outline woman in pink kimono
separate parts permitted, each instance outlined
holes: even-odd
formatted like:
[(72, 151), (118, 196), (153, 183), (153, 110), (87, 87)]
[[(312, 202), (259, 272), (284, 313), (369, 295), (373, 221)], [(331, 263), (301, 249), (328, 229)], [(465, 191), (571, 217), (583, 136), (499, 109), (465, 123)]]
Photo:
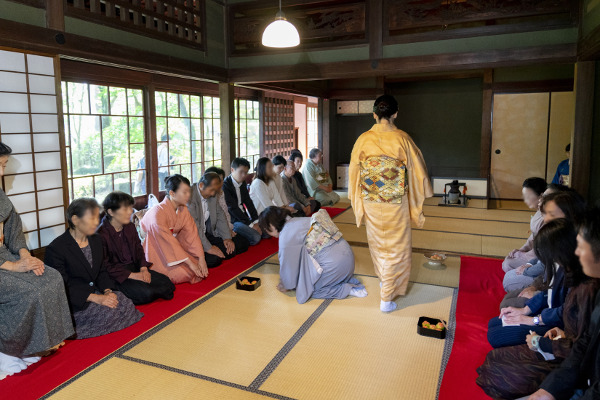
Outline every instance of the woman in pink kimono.
[(140, 222), (141, 227), (147, 235), (143, 244), (146, 259), (153, 264), (151, 269), (168, 276), (174, 284), (186, 282), (197, 283), (208, 276), (208, 271), (204, 256), (204, 252), (195, 223), (186, 206), (191, 195), (191, 189), (189, 179), (177, 174), (165, 178), (165, 187), (167, 195), (162, 202), (148, 211)]

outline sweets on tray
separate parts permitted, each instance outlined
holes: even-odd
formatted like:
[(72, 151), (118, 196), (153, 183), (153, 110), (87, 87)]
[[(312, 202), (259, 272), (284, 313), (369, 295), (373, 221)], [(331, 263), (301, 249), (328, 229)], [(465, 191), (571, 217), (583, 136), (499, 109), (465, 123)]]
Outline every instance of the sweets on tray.
[(445, 328), (442, 322), (438, 322), (437, 324), (431, 324), (427, 321), (423, 321), (422, 326), (424, 328), (430, 329), (433, 330), (441, 331)]

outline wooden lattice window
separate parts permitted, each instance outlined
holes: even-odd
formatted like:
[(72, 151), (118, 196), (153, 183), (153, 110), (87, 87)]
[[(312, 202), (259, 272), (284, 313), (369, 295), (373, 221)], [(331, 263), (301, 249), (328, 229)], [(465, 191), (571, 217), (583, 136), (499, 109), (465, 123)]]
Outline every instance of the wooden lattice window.
[(205, 0), (114, 0), (110, 1), (98, 0), (67, 0), (66, 15), (95, 22), (111, 25), (120, 29), (128, 30), (146, 36), (152, 36), (162, 40), (172, 41), (182, 44), (186, 44), (205, 51)]
[(99, 85), (84, 83), (63, 81), (62, 86), (64, 123), (66, 135), (66, 150), (69, 193), (71, 200), (81, 197), (94, 197), (101, 202), (106, 195), (114, 190), (119, 190), (137, 196), (146, 194), (145, 135), (145, 127), (142, 89)]
[(218, 97), (202, 96), (179, 93), (156, 91), (155, 95), (156, 111), (157, 150), (159, 185), (160, 189), (164, 190), (164, 178), (169, 175), (176, 174), (181, 174), (194, 182), (198, 181), (206, 168), (213, 166), (221, 166), (221, 148), (220, 105)]
[(255, 165), (260, 155), (259, 143), (260, 139), (260, 102), (251, 100), (236, 99), (235, 108), (235, 120), (236, 156), (245, 158), (249, 161), (251, 165)]
[(297, 148), (297, 137), (295, 136), (294, 121), (294, 104), (293, 99), (286, 99), (280, 98), (264, 97), (264, 156), (271, 158), (276, 155), (281, 155), (288, 156), (292, 149)]

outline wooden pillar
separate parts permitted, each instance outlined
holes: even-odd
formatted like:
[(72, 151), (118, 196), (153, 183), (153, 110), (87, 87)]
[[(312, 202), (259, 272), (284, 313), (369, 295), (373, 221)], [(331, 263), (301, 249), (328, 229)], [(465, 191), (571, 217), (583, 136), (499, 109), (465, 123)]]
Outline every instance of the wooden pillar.
[(491, 165), (491, 153), (492, 131), (492, 110), (493, 92), (492, 88), (493, 80), (493, 69), (487, 69), (484, 71), (483, 82), (482, 125), (481, 130), (481, 141), (480, 164), (480, 177), (485, 178), (489, 180)]
[(221, 150), (222, 168), (225, 170), (229, 170), (232, 160), (236, 157), (235, 144), (235, 120), (234, 85), (229, 83), (219, 83), (220, 112), (221, 128)]
[[(331, 153), (332, 149), (330, 139), (330, 100), (319, 98), (318, 101), (318, 115), (319, 119), (318, 126), (318, 145), (323, 153), (323, 164), (330, 174), (334, 182), (336, 181), (335, 174), (336, 172), (333, 164), (336, 157), (332, 157)], [(308, 159), (308, 153), (304, 156)]]
[(46, 0), (46, 8), (45, 12), (46, 20), (46, 27), (50, 29), (65, 32), (64, 9), (64, 0)]
[(154, 84), (150, 83), (144, 92), (145, 98), (145, 128), (146, 142), (148, 145), (145, 152), (146, 180), (146, 189), (148, 194), (152, 193), (158, 197), (161, 184), (159, 181), (158, 152), (158, 143), (156, 121), (155, 90)]
[(571, 139), (570, 185), (584, 197), (588, 196), (590, 180), (590, 170), (592, 143), (593, 125), (594, 95), (595, 65), (595, 61), (582, 61), (575, 64), (575, 118), (574, 127)]
[(371, 61), (372, 68), (377, 68), (377, 61), (383, 58), (383, 1), (377, 0), (368, 0), (368, 28), (369, 50), (369, 57)]
[[(259, 152), (260, 158), (266, 154), (265, 141), (265, 95), (263, 91), (260, 91), (259, 94)], [(254, 171), (255, 165), (251, 165), (250, 171)]]

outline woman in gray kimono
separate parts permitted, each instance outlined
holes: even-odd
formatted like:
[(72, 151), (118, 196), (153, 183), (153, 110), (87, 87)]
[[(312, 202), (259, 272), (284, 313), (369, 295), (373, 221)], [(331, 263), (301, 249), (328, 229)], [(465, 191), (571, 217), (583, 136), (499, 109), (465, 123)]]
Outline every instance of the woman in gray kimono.
[(310, 217), (292, 218), (289, 211), (280, 207), (270, 206), (265, 209), (259, 217), (259, 223), (262, 230), (270, 235), (279, 239), (280, 281), (278, 288), (282, 292), (295, 289), (298, 303), (305, 303), (310, 297), (323, 299), (328, 298), (342, 299), (348, 296), (363, 297), (367, 296), (367, 292), (364, 286), (354, 277), (354, 255), (348, 243), (343, 239), (342, 235), (325, 210), (321, 210)]
[[(63, 340), (73, 335), (74, 331), (61, 275), (52, 268), (46, 268), (41, 260), (33, 257), (28, 250), (20, 218), (5, 192), (0, 189), (0, 380), (7, 376), (21, 371), (31, 364), (40, 360), (40, 356), (49, 355), (61, 345)], [(4, 171), (12, 151), (7, 145), (0, 143), (0, 176), (4, 176)]]

